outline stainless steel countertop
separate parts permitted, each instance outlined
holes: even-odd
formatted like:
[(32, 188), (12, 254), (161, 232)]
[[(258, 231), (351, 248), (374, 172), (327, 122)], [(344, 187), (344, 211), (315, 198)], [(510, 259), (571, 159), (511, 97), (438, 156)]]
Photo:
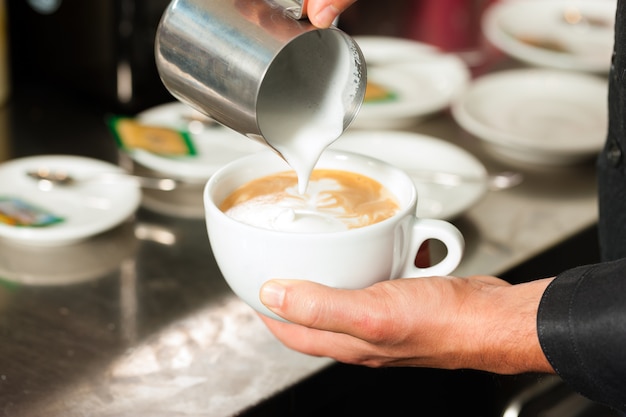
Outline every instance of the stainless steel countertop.
[[(224, 282), (212, 256), (203, 220), (190, 210), (182, 216), (160, 213), (144, 207), (130, 221), (115, 229), (77, 245), (61, 248), (26, 248), (0, 242), (0, 388), (0, 416), (14, 417), (29, 416), (63, 417), (84, 416), (229, 416), (239, 413), (334, 363), (330, 360), (305, 356), (286, 349), (272, 337), (251, 309), (235, 298)], [(595, 224), (597, 219), (596, 192), (593, 161), (576, 167), (552, 170), (523, 169), (527, 179), (520, 186), (506, 191), (489, 192), (483, 200), (453, 221), (462, 230), (467, 242), (465, 258), (456, 273), (460, 275), (502, 273)], [(13, 114), (0, 141), (1, 159), (40, 153), (80, 153), (112, 160), (116, 155), (111, 139), (101, 131), (87, 139), (84, 132), (62, 127), (75, 117), (70, 110), (46, 124), (35, 105), (20, 116)], [(486, 154), (476, 139), (462, 132), (447, 114), (442, 114), (416, 126), (413, 130), (443, 138), (472, 151), (492, 172), (509, 167)], [(15, 127), (16, 120), (37, 120), (42, 131)], [(55, 138), (70, 133), (68, 141), (47, 142), (41, 135), (56, 130)], [(57, 285), (45, 285), (49, 279), (56, 279)], [(94, 116), (80, 127), (99, 120)]]

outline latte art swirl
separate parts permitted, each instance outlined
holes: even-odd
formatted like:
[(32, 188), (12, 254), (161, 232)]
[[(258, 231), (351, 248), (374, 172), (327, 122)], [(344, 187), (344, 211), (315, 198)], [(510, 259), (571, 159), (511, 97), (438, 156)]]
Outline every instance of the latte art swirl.
[(313, 171), (305, 194), (298, 193), (298, 179), (294, 172), (282, 172), (254, 180), (236, 190), (221, 204), (220, 209), (233, 219), (252, 225), (273, 230), (300, 232), (324, 232), (339, 231), (362, 227), (376, 223), (391, 217), (397, 213), (399, 206), (395, 197), (388, 190), (375, 180), (356, 173), (338, 170), (318, 169)]

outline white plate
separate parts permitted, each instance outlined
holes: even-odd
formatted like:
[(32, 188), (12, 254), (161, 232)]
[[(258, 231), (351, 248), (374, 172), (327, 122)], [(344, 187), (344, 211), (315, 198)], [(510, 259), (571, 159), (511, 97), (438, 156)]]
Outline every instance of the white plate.
[(484, 141), (488, 148), (510, 160), (547, 165), (565, 165), (578, 162), (599, 152), (604, 143), (608, 124), (607, 96), (608, 92), (607, 81), (599, 77), (583, 73), (544, 69), (525, 69), (504, 71), (487, 75), (477, 79), (452, 107), (452, 113), (456, 121), (466, 130)]
[[(607, 73), (610, 67), (613, 43), (616, 0), (512, 0), (504, 2), (495, 2), (486, 10), (482, 20), (482, 29), (487, 39), (506, 54), (533, 65), (561, 69)], [(590, 25), (583, 23), (573, 24), (566, 21), (565, 15), (572, 21), (581, 15), (590, 17), (607, 25)], [(556, 49), (547, 45), (557, 44)], [(532, 40), (531, 44), (521, 39)]]
[(409, 40), (391, 37), (355, 37), (356, 41), (362, 49), (368, 66), (368, 81), (379, 85), (396, 94), (396, 99), (377, 102), (364, 102), (351, 127), (358, 128), (400, 128), (409, 126), (432, 114), (447, 108), (455, 97), (466, 87), (470, 79), (470, 73), (465, 63), (458, 56), (443, 53), (433, 46)]
[(414, 61), (422, 59), (428, 59), (435, 55), (440, 55), (440, 50), (433, 45), (427, 44), (404, 38), (387, 36), (355, 36), (354, 39), (362, 51), (368, 65), (373, 66), (388, 65)]
[(257, 151), (268, 149), (263, 145), (219, 124), (208, 126), (196, 121), (189, 122), (192, 118), (200, 119), (204, 117), (194, 109), (180, 102), (173, 102), (151, 108), (138, 114), (135, 118), (142, 123), (157, 126), (162, 126), (180, 130), (186, 130), (190, 132), (192, 141), (197, 151), (197, 155), (177, 158), (169, 158), (142, 150), (137, 150), (130, 153), (131, 158), (146, 167), (171, 177), (187, 180), (206, 180), (219, 168), (235, 159)]
[(66, 155), (43, 155), (16, 159), (0, 164), (0, 197), (15, 197), (42, 208), (65, 219), (62, 222), (42, 227), (15, 227), (0, 222), (0, 237), (13, 241), (30, 245), (45, 245), (49, 246), (70, 244), (105, 231), (118, 225), (131, 216), (140, 204), (141, 192), (137, 184), (131, 181), (117, 181), (113, 183), (105, 183), (94, 181), (87, 181), (69, 186), (57, 186), (47, 191), (39, 189), (37, 181), (27, 176), (26, 172), (43, 166), (63, 169), (80, 180), (101, 172), (122, 172), (121, 168), (107, 162), (85, 157)]
[(428, 172), (443, 172), (467, 175), (478, 180), (474, 182), (469, 182), (453, 186), (437, 184), (414, 178), (414, 182), (417, 189), (418, 201), (416, 213), (418, 217), (427, 218), (450, 219), (457, 216), (472, 206), (482, 198), (487, 190), (487, 172), (483, 164), (471, 154), (455, 145), (437, 138), (408, 132), (379, 130), (381, 131), (357, 131), (345, 132), (330, 148), (352, 151), (374, 157), (387, 162), (404, 170), (411, 176), (411, 171)]

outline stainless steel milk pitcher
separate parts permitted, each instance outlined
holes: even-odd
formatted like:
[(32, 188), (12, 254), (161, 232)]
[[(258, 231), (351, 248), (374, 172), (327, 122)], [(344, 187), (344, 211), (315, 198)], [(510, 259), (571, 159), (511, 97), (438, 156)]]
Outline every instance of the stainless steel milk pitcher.
[(328, 114), (328, 107), (333, 106), (332, 114), (343, 112), (343, 129), (347, 128), (359, 110), (365, 94), (366, 78), (365, 62), (361, 51), (352, 38), (338, 28), (318, 29), (301, 16), (301, 0), (173, 0), (164, 13), (157, 31), (155, 50), (157, 67), (164, 85), (175, 97), (223, 124), (251, 138), (267, 142), (277, 124), (285, 124), (284, 129), (295, 128), (299, 124), (321, 123), (317, 117), (323, 107)]

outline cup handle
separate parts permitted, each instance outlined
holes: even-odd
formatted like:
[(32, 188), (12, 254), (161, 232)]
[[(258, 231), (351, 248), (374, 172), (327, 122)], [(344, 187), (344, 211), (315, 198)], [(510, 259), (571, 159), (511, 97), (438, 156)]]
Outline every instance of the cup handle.
[[(435, 219), (415, 219), (413, 223), (412, 231), (409, 248), (405, 262), (404, 268), (399, 277), (446, 276), (456, 269), (462, 259), (464, 247), (464, 238), (458, 229), (453, 225), (447, 221)], [(417, 267), (415, 264), (415, 258), (419, 250), (423, 243), (431, 239), (441, 241), (445, 246), (447, 250), (447, 254), (441, 261), (434, 265), (424, 268)]]

